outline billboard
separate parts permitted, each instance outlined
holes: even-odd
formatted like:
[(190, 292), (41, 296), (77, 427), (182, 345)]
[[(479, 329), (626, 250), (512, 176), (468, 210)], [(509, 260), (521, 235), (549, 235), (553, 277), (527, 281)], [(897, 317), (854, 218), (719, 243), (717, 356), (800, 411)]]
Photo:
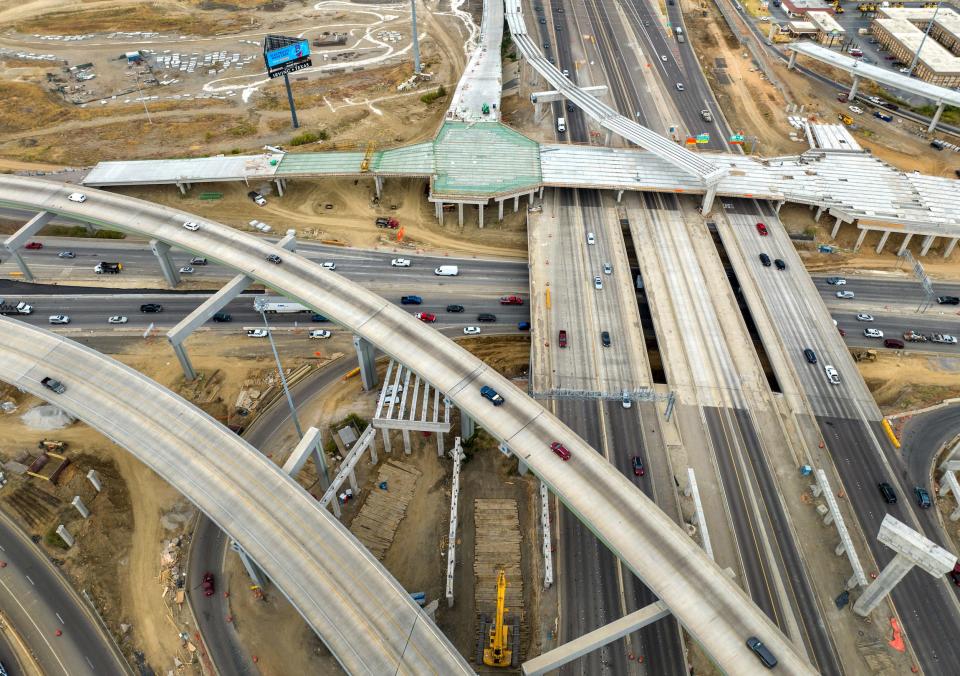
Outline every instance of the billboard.
[(264, 52), (264, 56), (267, 67), (272, 69), (283, 65), (292, 61), (309, 57), (310, 53), (309, 42), (306, 40), (299, 40), (297, 42)]

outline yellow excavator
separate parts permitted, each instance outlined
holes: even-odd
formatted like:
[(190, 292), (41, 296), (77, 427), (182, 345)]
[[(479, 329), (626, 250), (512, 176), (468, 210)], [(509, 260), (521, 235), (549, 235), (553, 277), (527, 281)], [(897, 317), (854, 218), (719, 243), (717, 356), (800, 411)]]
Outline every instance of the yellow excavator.
[(517, 667), (519, 663), (519, 627), (516, 621), (509, 625), (505, 623), (504, 616), (506, 611), (505, 604), (505, 597), (507, 584), (504, 570), (500, 569), (497, 584), (497, 606), (495, 620), (492, 623), (486, 615), (481, 618), (481, 633), (480, 644), (482, 648), (482, 660), (485, 665), (495, 667)]

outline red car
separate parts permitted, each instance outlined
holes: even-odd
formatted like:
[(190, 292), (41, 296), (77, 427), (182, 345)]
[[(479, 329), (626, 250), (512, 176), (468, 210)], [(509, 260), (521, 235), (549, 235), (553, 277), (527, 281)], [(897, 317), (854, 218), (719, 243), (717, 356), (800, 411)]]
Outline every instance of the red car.
[(504, 296), (500, 298), (500, 305), (523, 305), (523, 301), (521, 297), (514, 295)]
[(436, 315), (432, 313), (420, 312), (422, 313), (416, 313), (415, 317), (420, 320), (424, 322), (431, 323), (436, 321)]
[(39, 242), (28, 242), (23, 248), (31, 250), (38, 250), (43, 248), (43, 244)]
[(568, 449), (559, 442), (554, 441), (550, 446), (551, 450), (560, 457), (563, 461), (567, 461), (571, 458), (571, 454)]
[(955, 566), (953, 570), (948, 573), (951, 578), (956, 586), (960, 586), (960, 563), (954, 565)]
[(563, 348), (567, 348), (567, 334), (566, 330), (559, 330), (559, 347)]
[(202, 579), (202, 588), (205, 596), (209, 597), (213, 595), (215, 591), (214, 575), (210, 572), (206, 572)]
[(846, 334), (845, 330), (841, 328), (838, 328), (838, 331), (841, 336), (845, 336)]
[(641, 459), (639, 456), (633, 456), (632, 461), (632, 465), (633, 471), (635, 476), (641, 476), (641, 477), (645, 475), (645, 469)]
[(768, 232), (767, 228), (763, 222), (756, 223), (756, 228), (758, 232), (761, 236), (767, 236)]

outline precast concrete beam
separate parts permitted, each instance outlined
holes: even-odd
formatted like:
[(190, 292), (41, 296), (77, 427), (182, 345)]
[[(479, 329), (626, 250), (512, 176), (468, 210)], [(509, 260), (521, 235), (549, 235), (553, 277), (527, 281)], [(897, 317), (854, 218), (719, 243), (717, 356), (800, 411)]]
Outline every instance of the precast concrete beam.
[(28, 239), (35, 235), (54, 217), (54, 213), (46, 211), (41, 211), (35, 215), (16, 231), (5, 239), (3, 244), (5, 248), (12, 252), (26, 244)]
[(864, 240), (869, 230), (861, 227), (860, 233), (854, 247), (854, 251), (859, 251)]
[(151, 250), (157, 258), (162, 270), (163, 275), (167, 282), (172, 287), (176, 287), (180, 280), (178, 269), (173, 262), (169, 252), (171, 248), (168, 243), (155, 239), (150, 240)]
[(945, 258), (949, 258), (957, 244), (960, 237), (953, 237), (950, 241), (945, 250), (943, 257)]
[(714, 557), (708, 531), (703, 508), (695, 475), (694, 468), (688, 468), (688, 487), (694, 500), (695, 514), (698, 529), (701, 535), (701, 540), (703, 548), (710, 558), (714, 560)]
[(886, 242), (890, 235), (891, 231), (887, 230), (889, 231), (884, 231), (878, 244), (875, 250), (877, 254), (881, 253), (886, 243)]
[(710, 214), (717, 191), (717, 183), (713, 183), (712, 185), (708, 185), (706, 192), (705, 192), (701, 207), (701, 215), (706, 216)]
[(909, 243), (913, 236), (913, 233), (907, 233), (905, 236), (900, 248), (899, 249), (897, 255), (902, 257), (907, 250)]
[(933, 235), (929, 235), (924, 238), (921, 249), (920, 254), (922, 256), (926, 256), (932, 246), (935, 242), (937, 238)]
[(338, 518), (340, 514), (339, 503), (336, 496), (340, 486), (354, 473), (355, 467), (365, 450), (372, 448), (375, 441), (376, 429), (371, 425), (366, 428), (341, 464), (338, 472), (318, 502), (322, 508), (332, 504), (334, 513)]
[(837, 217), (833, 228), (831, 232), (831, 239), (835, 239), (843, 222), (842, 217)]
[(951, 521), (957, 521), (960, 517), (960, 485), (955, 475), (954, 471), (945, 471), (941, 477), (940, 497), (953, 493), (958, 505), (949, 516)]
[[(565, 101), (567, 100), (567, 96), (558, 90), (548, 90), (531, 93), (530, 98), (531, 102), (536, 106), (540, 106), (551, 103)], [(596, 86), (579, 87), (581, 91), (588, 93), (597, 98), (607, 93), (607, 85), (598, 85)]]
[(825, 470), (819, 469), (816, 472), (817, 484), (826, 503), (835, 525), (842, 545), (847, 556), (857, 583), (861, 588), (869, 584), (847, 528), (835, 496), (832, 491)]
[(375, 347), (359, 335), (353, 335), (353, 342), (357, 353), (363, 389), (368, 391), (376, 388), (378, 382), (378, 378), (375, 366)]
[(542, 548), (544, 563), (544, 589), (551, 588), (554, 580), (552, 556), (551, 528), (550, 524), (549, 491), (547, 484), (541, 480), (540, 485), (541, 526), (543, 543)]
[(451, 504), (449, 520), (446, 585), (446, 595), (448, 607), (454, 607), (454, 592), (453, 588), (456, 559), (456, 536), (458, 519), (457, 514), (458, 510), (459, 484), (461, 465), (464, 455), (461, 448), (461, 438), (456, 436), (454, 446), (451, 453), (454, 463), (451, 482)]
[(522, 663), (522, 673), (526, 676), (538, 676), (558, 668), (584, 655), (670, 615), (670, 609), (660, 600), (609, 623), (600, 628), (572, 640), (561, 646)]

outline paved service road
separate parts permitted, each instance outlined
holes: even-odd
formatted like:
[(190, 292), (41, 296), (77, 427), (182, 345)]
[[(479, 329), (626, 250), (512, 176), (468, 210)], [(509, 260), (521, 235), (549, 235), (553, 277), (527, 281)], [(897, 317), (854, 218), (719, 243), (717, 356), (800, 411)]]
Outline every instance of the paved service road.
[[(130, 451), (231, 533), (318, 633), (348, 673), (472, 673), (468, 664), (383, 566), (335, 519), (294, 481), (242, 439), (192, 405), (141, 374), (76, 343), (4, 317), (0, 321), (0, 379), (56, 404)], [(41, 378), (49, 375), (64, 383), (67, 392), (56, 395), (40, 385)], [(350, 588), (349, 598), (339, 592)]]
[[(63, 576), (53, 567), (39, 548), (30, 541), (9, 517), (0, 512), (0, 559), (8, 564), (0, 570), (0, 607), (10, 623), (33, 653), (39, 666), (46, 676), (90, 674), (127, 674), (131, 671), (108, 634)], [(54, 635), (57, 630), (62, 632), (61, 636)]]
[[(207, 223), (197, 232), (186, 231), (181, 224), (196, 217), (168, 207), (97, 190), (86, 190), (87, 201), (79, 205), (66, 200), (72, 186), (23, 177), (1, 176), (0, 206), (34, 208), (82, 218), (167, 242), (235, 268), (334, 319), (414, 370), (509, 447), (659, 596), (720, 667), (736, 674), (758, 670), (756, 658), (744, 644), (745, 636), (758, 635), (777, 656), (783, 673), (812, 673), (810, 665), (775, 626), (688, 536), (614, 467), (596, 457), (590, 446), (512, 383), (460, 347), (371, 292), (299, 256), (219, 224)], [(403, 651), (401, 659), (433, 664), (447, 663), (454, 672), (466, 667), (431, 622), (421, 621), (387, 627), (380, 607), (386, 598), (382, 593), (368, 604), (355, 600), (332, 622), (323, 614), (312, 616), (311, 623), (341, 660), (391, 662), (400, 655), (397, 634), (406, 630), (422, 652)], [(278, 556), (274, 533), (283, 533), (308, 550), (322, 546), (314, 565), (326, 565), (331, 577), (350, 575), (349, 584), (367, 585), (376, 578), (379, 592), (390, 578), (379, 566), (365, 566), (370, 575), (359, 580), (360, 570), (333, 566), (329, 558), (344, 552), (319, 538), (302, 539), (282, 518), (269, 527), (246, 533), (244, 546), (276, 582), (307, 578), (317, 584), (331, 584), (334, 580), (307, 576), (284, 565), (298, 565)], [(224, 483), (223, 472), (246, 472), (249, 485), (279, 472), (279, 468), (259, 468), (256, 452), (244, 445), (215, 471), (210, 462), (210, 484)], [(276, 510), (290, 509), (291, 503), (273, 498), (248, 517), (250, 525)], [(111, 432), (136, 449), (146, 435), (139, 431), (134, 440), (126, 429), (138, 426), (132, 410), (126, 427)], [(353, 649), (358, 633), (383, 637), (378, 651), (367, 645), (361, 656)], [(550, 440), (563, 440), (575, 457), (573, 462), (561, 462), (549, 449)], [(225, 428), (191, 455), (222, 452)], [(503, 394), (506, 404), (494, 408), (479, 393), (484, 383)], [(80, 388), (91, 399), (117, 395), (117, 387), (100, 393), (84, 383)], [(74, 354), (82, 348), (62, 342), (48, 357), (60, 358), (60, 352)], [(307, 614), (304, 606), (316, 608), (321, 598), (297, 597), (298, 610)], [(17, 383), (40, 394), (36, 380), (16, 375)], [(157, 472), (182, 471), (175, 464), (181, 458), (169, 458)], [(71, 374), (78, 367), (60, 361), (59, 375)], [(192, 472), (175, 483), (189, 489), (196, 475)], [(293, 483), (287, 480), (264, 490), (264, 497)], [(263, 259), (269, 254), (280, 254), (284, 263), (274, 266)], [(177, 399), (163, 390), (154, 394), (158, 403)], [(190, 448), (197, 443), (192, 437), (177, 440), (178, 448)], [(143, 401), (140, 392), (120, 392), (132, 401)], [(155, 422), (158, 434), (167, 434), (161, 415)], [(256, 538), (271, 538), (272, 547), (262, 546)], [(344, 615), (358, 626), (348, 632)], [(131, 404), (118, 400), (113, 407), (123, 409)], [(237, 454), (249, 459), (247, 463), (236, 463)], [(247, 525), (237, 518), (235, 531)], [(219, 490), (236, 490), (235, 482)], [(216, 506), (204, 504), (207, 513)]]

